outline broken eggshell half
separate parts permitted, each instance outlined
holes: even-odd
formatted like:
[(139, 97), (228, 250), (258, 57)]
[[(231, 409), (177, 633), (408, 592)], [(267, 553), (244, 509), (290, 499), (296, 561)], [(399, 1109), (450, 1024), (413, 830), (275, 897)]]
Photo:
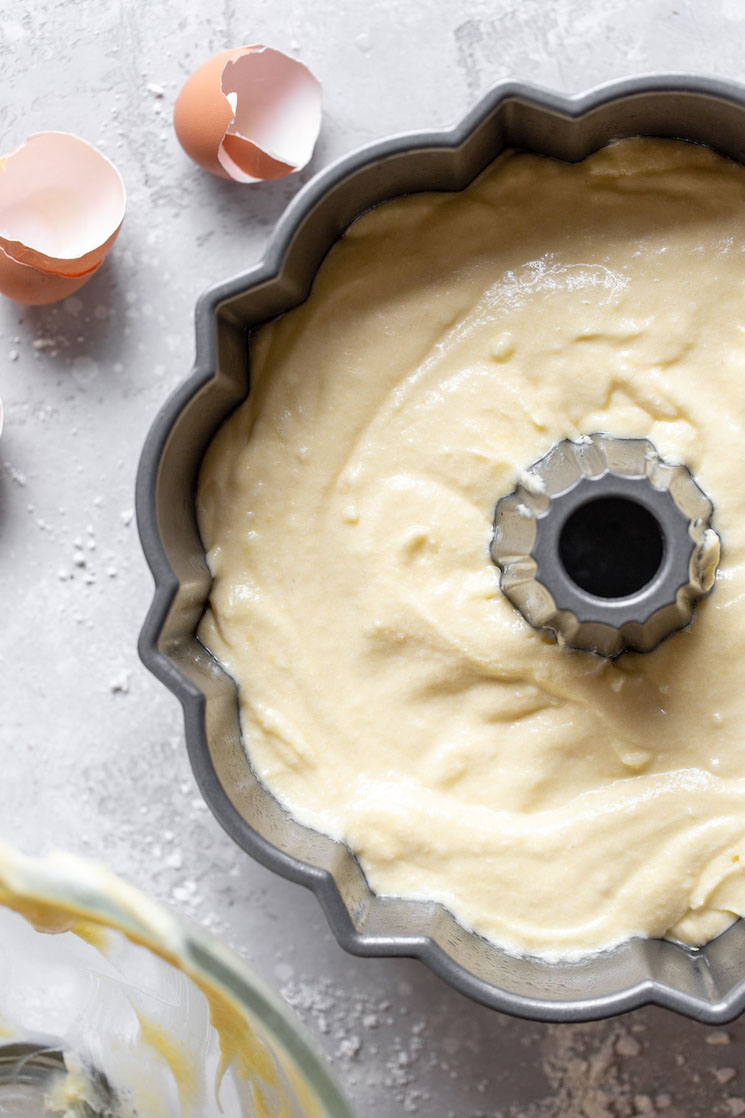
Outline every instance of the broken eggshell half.
[(97, 270), (118, 235), (126, 205), (125, 187), (118, 171), (107, 158), (81, 138), (65, 132), (43, 132), (32, 135), (6, 156), (0, 157), (0, 293), (25, 304), (47, 304), (63, 298), (80, 288)]
[(244, 183), (278, 179), (303, 168), (311, 158), (321, 124), (321, 86), (304, 64), (277, 50), (260, 45), (251, 45), (224, 51), (211, 58), (192, 74), (183, 87), (174, 107), (174, 126), (181, 146), (194, 162), (214, 175)]

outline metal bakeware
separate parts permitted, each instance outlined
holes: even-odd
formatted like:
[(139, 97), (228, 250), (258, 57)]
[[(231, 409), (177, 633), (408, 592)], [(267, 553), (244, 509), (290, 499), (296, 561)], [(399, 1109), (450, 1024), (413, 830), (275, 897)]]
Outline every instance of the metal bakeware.
[(249, 335), (252, 329), (305, 300), (325, 252), (359, 214), (382, 201), (419, 190), (460, 190), (507, 146), (576, 162), (614, 138), (639, 134), (699, 141), (745, 164), (745, 88), (710, 79), (671, 75), (624, 80), (570, 98), (511, 81), (497, 86), (456, 126), (444, 131), (409, 134), (376, 143), (335, 163), (308, 183), (282, 216), (261, 264), (203, 294), (196, 307), (196, 363), (191, 377), (171, 397), (153, 423), (142, 454), (137, 481), (137, 517), (142, 544), (155, 580), (155, 595), (139, 640), (142, 660), (182, 701), (190, 760), (206, 802), (234, 840), (264, 865), (314, 890), (342, 947), (361, 956), (416, 956), (463, 993), (502, 1012), (549, 1021), (577, 1021), (601, 1018), (653, 1002), (709, 1023), (727, 1022), (745, 1009), (745, 921), (740, 921), (703, 949), (693, 950), (665, 941), (635, 939), (605, 952), (567, 963), (514, 956), (460, 926), (442, 905), (373, 895), (355, 858), (344, 845), (301, 826), (256, 779), (241, 743), (236, 687), (194, 635), (210, 591), (210, 577), (196, 523), (194, 493), (202, 457), (217, 428), (249, 391)]
[(649, 439), (621, 438), (595, 432), (578, 441), (562, 440), (531, 466), (516, 490), (497, 501), (491, 555), (501, 569), (500, 588), (529, 624), (561, 638), (566, 646), (613, 657), (628, 649), (649, 653), (666, 637), (690, 623), (696, 600), (712, 589), (704, 558), (712, 543), (707, 539), (714, 506), (684, 465), (664, 462)]

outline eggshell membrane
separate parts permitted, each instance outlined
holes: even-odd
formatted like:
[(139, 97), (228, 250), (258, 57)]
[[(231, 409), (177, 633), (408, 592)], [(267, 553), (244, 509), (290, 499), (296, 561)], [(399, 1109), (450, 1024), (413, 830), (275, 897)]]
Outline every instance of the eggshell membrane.
[(305, 166), (312, 154), (320, 127), (321, 115), (321, 85), (303, 64), (279, 51), (259, 45), (251, 45), (219, 53), (199, 68), (184, 85), (174, 108), (174, 124), (181, 146), (197, 164), (216, 175), (242, 182), (253, 182), (283, 177)]
[(87, 277), (101, 263), (117, 236), (123, 219), (126, 202), (124, 185), (114, 165), (93, 147), (78, 137), (61, 131), (33, 134), (16, 149), (0, 159), (0, 249), (13, 260), (43, 272), (65, 277)]
[(58, 301), (72, 294), (85, 284), (98, 269), (99, 265), (80, 276), (65, 276), (43, 271), (15, 260), (0, 247), (0, 292), (12, 300), (29, 305), (43, 305)]

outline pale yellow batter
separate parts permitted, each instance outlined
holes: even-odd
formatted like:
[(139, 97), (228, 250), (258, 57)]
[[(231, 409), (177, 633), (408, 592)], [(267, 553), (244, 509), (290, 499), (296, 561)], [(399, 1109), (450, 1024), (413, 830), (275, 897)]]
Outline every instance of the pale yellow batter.
[[(207, 455), (199, 488), (199, 517), (216, 582), (199, 635), (239, 682), (245, 740), (256, 772), (300, 820), (350, 843), (376, 892), (442, 900), (461, 922), (513, 950), (555, 956), (595, 950), (637, 933), (704, 942), (745, 910), (745, 172), (702, 147), (672, 141), (633, 140), (610, 146), (575, 166), (523, 154), (505, 154), (464, 193), (415, 195), (377, 208), (357, 221), (324, 261), (308, 302), (260, 331), (253, 345), (253, 394), (222, 429)], [(626, 654), (615, 662), (564, 649), (531, 629), (502, 594), (489, 550), (495, 502), (514, 488), (519, 473), (559, 440), (597, 431), (650, 438), (660, 453), (684, 461), (713, 500), (724, 551), (716, 585), (686, 629), (647, 655)]]

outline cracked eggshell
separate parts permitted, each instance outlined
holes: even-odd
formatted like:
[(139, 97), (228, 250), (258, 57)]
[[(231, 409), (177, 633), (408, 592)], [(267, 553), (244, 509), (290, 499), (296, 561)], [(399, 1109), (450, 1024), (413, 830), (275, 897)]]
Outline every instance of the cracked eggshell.
[(303, 64), (279, 51), (259, 44), (224, 51), (210, 59), (187, 80), (174, 106), (174, 125), (179, 141), (186, 152), (199, 166), (217, 176), (245, 183), (281, 178), (304, 167), (311, 157), (321, 124), (321, 87), (317, 80)]
[(0, 293), (17, 302), (29, 305), (41, 305), (56, 302), (72, 294), (85, 284), (97, 270), (97, 267), (81, 276), (71, 277), (45, 272), (15, 260), (0, 247)]
[(0, 292), (17, 301), (30, 304), (45, 304), (64, 298), (82, 286), (99, 267), (118, 234), (123, 219), (126, 202), (125, 186), (115, 166), (91, 145), (74, 135), (60, 132), (35, 133), (0, 160)]

